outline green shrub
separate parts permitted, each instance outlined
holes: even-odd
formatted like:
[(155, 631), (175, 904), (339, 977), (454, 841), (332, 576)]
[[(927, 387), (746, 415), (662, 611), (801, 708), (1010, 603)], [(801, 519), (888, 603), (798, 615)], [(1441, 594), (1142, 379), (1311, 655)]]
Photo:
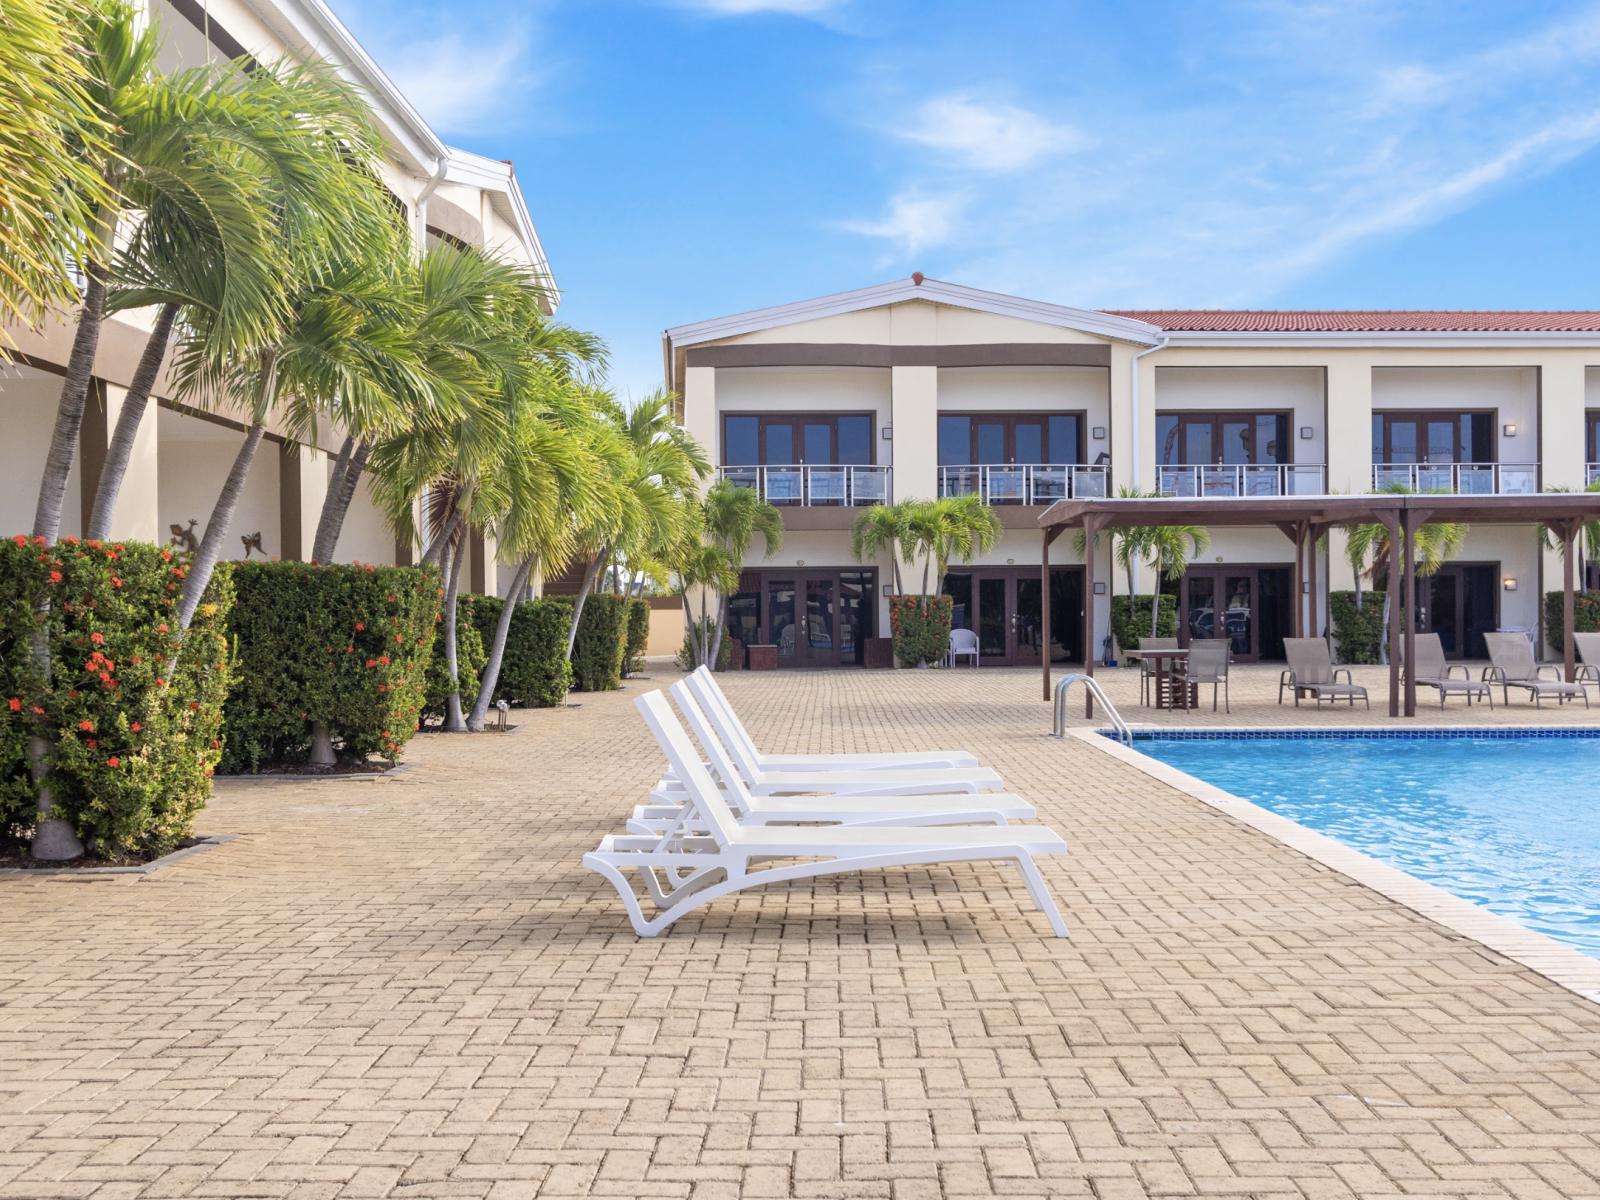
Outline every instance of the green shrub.
[[(1575, 632), (1600, 632), (1600, 589), (1575, 591)], [(1547, 643), (1558, 651), (1563, 650), (1563, 593), (1559, 591), (1546, 592), (1544, 617)]]
[(1329, 593), (1328, 602), (1332, 631), (1338, 647), (1338, 661), (1347, 664), (1375, 664), (1381, 661), (1385, 592), (1366, 590), (1362, 592), (1361, 609), (1357, 609), (1355, 591), (1334, 591)]
[[(572, 603), (563, 597), (518, 602), (512, 617), (493, 700), (532, 707), (552, 707), (561, 705), (571, 687), (571, 668), (566, 655), (566, 640), (571, 621)], [(474, 596), (473, 616), (487, 656), (504, 602), (496, 597)]]
[(890, 618), (894, 653), (901, 666), (910, 667), (941, 661), (948, 651), (952, 623), (953, 601), (948, 595), (929, 596), (897, 596), (890, 599)]
[(650, 605), (646, 600), (634, 598), (628, 601), (626, 636), (625, 673), (630, 675), (642, 672), (645, 666), (645, 657), (649, 639), (650, 619)]
[(227, 704), (225, 750), (222, 769), (239, 773), (306, 759), (313, 723), (324, 723), (348, 759), (363, 759), (376, 752), (394, 761), (416, 729), (437, 625), (441, 595), (436, 571), (424, 568), (272, 562), (238, 563), (234, 575), (238, 598), (229, 624), (240, 659)]
[[(483, 668), (487, 661), (488, 637), (480, 632), (478, 609), (487, 606), (488, 597), (463, 592), (458, 595), (457, 644), (457, 678), (463, 713), (469, 712), (476, 702)], [(425, 692), (421, 718), (425, 722), (444, 722), (451, 688), (445, 637), (445, 622), (436, 622), (432, 655), (425, 677)], [(493, 606), (498, 609), (500, 602), (496, 599)]]
[[(36, 797), (26, 747), (31, 734), (49, 739), (50, 782), (57, 800), (56, 814), (69, 821), (91, 855), (114, 858), (166, 852), (188, 834), (194, 816), (210, 797), (231, 663), (225, 625), (233, 599), (232, 567), (218, 565), (188, 633), (179, 640), (175, 612), (187, 562), (172, 551), (147, 544), (84, 542), (69, 537), (51, 549), (20, 535), (0, 544), (0, 850), (24, 843), (33, 833)], [(48, 603), (49, 683), (34, 666), (30, 648), (40, 602)]]
[[(1131, 596), (1117, 595), (1112, 598), (1111, 613), (1112, 627), (1118, 648), (1125, 651), (1139, 649), (1142, 638), (1150, 635), (1152, 601), (1149, 594)], [(1170, 638), (1178, 635), (1177, 597), (1169, 593), (1161, 593), (1156, 636)], [(1091, 648), (1091, 653), (1098, 653), (1098, 648)]]
[(608, 593), (595, 593), (588, 597), (582, 611), (572, 657), (573, 691), (614, 690), (620, 688), (626, 642), (627, 600), (623, 597)]
[[(682, 644), (675, 657), (675, 665), (681, 670), (687, 672), (693, 670), (697, 665), (690, 634), (686, 628)], [(720, 672), (728, 670), (731, 664), (733, 639), (731, 631), (725, 629), (723, 639), (717, 655), (717, 661), (713, 669)], [(708, 617), (700, 627), (708, 635), (714, 632), (715, 621)]]

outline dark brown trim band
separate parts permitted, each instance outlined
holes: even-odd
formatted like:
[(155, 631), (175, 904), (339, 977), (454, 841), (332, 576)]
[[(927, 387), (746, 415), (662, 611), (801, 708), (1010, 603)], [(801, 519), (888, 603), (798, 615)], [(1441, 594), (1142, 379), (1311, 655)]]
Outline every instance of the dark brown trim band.
[(170, 6), (207, 39), (213, 47), (230, 60), (243, 59), (245, 68), (252, 71), (257, 64), (246, 48), (213, 18), (206, 7), (194, 0), (169, 0)]
[(299, 451), (287, 444), (279, 444), (280, 558), (286, 561), (303, 559), (305, 555), (302, 536), (302, 471), (304, 466)]
[(833, 343), (777, 343), (695, 347), (685, 350), (685, 364), (690, 367), (787, 367), (832, 366), (882, 368), (901, 366), (970, 367), (1031, 366), (1081, 366), (1110, 368), (1111, 353), (1109, 345), (1065, 343), (996, 343), (895, 346), (880, 344)]

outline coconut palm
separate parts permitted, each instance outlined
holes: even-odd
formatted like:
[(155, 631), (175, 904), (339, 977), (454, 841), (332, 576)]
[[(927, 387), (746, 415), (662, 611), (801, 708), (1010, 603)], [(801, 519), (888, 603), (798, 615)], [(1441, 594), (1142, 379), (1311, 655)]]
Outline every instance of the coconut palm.
[[(1130, 599), (1135, 593), (1135, 571), (1138, 564), (1147, 560), (1149, 556), (1147, 552), (1148, 530), (1143, 527), (1127, 527), (1111, 531), (1113, 560), (1125, 570)], [(1146, 492), (1129, 485), (1121, 485), (1118, 490), (1118, 498), (1133, 499), (1160, 496), (1159, 492)], [(1079, 528), (1074, 535), (1074, 550), (1082, 559), (1088, 554), (1088, 539), (1085, 531)], [(1095, 542), (1098, 547), (1098, 534)]]
[(880, 504), (864, 508), (853, 521), (851, 533), (851, 554), (859, 562), (875, 561), (887, 550), (891, 558), (893, 588), (896, 595), (904, 594), (900, 563), (902, 557), (908, 554), (909, 544), (907, 524), (908, 508), (903, 504)]
[(1151, 610), (1151, 637), (1158, 636), (1161, 591), (1159, 582), (1180, 580), (1194, 557), (1204, 552), (1210, 543), (1210, 534), (1204, 527), (1193, 525), (1165, 525), (1145, 528), (1140, 539), (1140, 548), (1155, 570), (1157, 585), (1153, 590)]
[[(1358, 589), (1363, 575), (1374, 584), (1387, 575), (1392, 557), (1393, 547), (1388, 527), (1378, 523), (1361, 523), (1347, 528), (1346, 557), (1357, 580)], [(1461, 552), (1469, 527), (1455, 522), (1424, 523), (1414, 533), (1412, 544), (1415, 554), (1414, 568), (1417, 575), (1425, 577), (1435, 574), (1443, 565)], [(1388, 580), (1385, 588), (1380, 639), (1380, 662), (1388, 663), (1389, 630), (1399, 580)], [(1413, 490), (1402, 484), (1392, 484), (1379, 490), (1386, 493), (1408, 494)]]
[(724, 480), (708, 488), (701, 504), (701, 525), (706, 543), (721, 555), (730, 571), (712, 572), (713, 557), (696, 552), (695, 565), (700, 575), (714, 577), (700, 580), (703, 607), (708, 587), (717, 596), (711, 640), (701, 661), (712, 664), (717, 662), (726, 629), (728, 597), (737, 591), (739, 574), (757, 535), (762, 537), (765, 556), (769, 557), (781, 547), (783, 536), (782, 514), (752, 489), (737, 486)]
[(858, 516), (852, 527), (852, 553), (859, 562), (874, 559), (887, 548), (894, 558), (894, 584), (897, 594), (904, 594), (899, 563), (902, 558), (914, 568), (920, 559), (922, 565), (918, 595), (926, 597), (940, 584), (952, 557), (966, 561), (993, 548), (1002, 533), (1001, 524), (990, 508), (976, 494), (931, 500), (907, 499), (892, 505), (874, 506)]
[(86, 6), (76, 0), (10, 0), (0, 8), (0, 169), (7, 201), (0, 205), (0, 327), (14, 320), (36, 320), (49, 306), (74, 302), (77, 290), (68, 269), (69, 262), (90, 259), (89, 244), (95, 215), (109, 200), (103, 178), (93, 164), (103, 156), (109, 130), (91, 94), (85, 39)]

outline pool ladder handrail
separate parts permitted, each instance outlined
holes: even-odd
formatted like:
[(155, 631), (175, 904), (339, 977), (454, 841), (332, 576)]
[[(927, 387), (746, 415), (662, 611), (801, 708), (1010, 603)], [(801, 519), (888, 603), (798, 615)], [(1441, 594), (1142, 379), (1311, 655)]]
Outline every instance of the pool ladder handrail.
[(1076, 672), (1065, 675), (1057, 684), (1054, 695), (1054, 718), (1053, 737), (1065, 737), (1066, 723), (1066, 704), (1067, 694), (1072, 683), (1081, 683), (1093, 698), (1100, 702), (1116, 733), (1118, 740), (1125, 745), (1131, 744), (1132, 738), (1131, 730), (1101, 686), (1091, 675)]

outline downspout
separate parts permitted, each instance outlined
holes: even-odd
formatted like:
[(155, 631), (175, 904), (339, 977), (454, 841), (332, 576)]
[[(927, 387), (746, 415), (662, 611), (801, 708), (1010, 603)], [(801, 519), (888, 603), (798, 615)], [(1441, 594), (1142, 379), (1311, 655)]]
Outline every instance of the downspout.
[[(1140, 488), (1142, 433), (1140, 417), (1140, 379), (1139, 362), (1143, 358), (1167, 347), (1170, 338), (1163, 333), (1155, 344), (1135, 354), (1130, 361), (1131, 376), (1130, 381), (1130, 421), (1132, 428), (1130, 463), (1134, 489)], [(1144, 564), (1138, 563), (1134, 572), (1134, 593), (1137, 594)], [(1114, 560), (1110, 568), (1114, 575), (1115, 567)], [(1159, 589), (1159, 578), (1154, 586)]]
[(440, 155), (436, 169), (428, 179), (415, 202), (415, 208), (418, 226), (417, 237), (419, 251), (426, 248), (427, 227), (426, 218), (427, 204), (429, 199), (443, 181), (449, 165), (448, 155)]

